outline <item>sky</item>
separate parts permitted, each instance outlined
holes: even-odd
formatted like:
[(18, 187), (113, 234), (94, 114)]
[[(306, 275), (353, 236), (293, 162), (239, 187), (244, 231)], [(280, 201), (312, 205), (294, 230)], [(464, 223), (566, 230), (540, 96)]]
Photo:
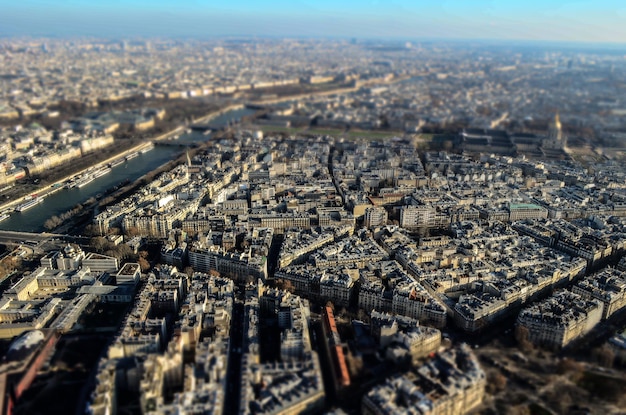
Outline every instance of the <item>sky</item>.
[(239, 36), (440, 39), (540, 40), (580, 42), (626, 43), (626, 0), (569, 1), (557, 0), (318, 0), (63, 0), (0, 0), (0, 36), (38, 36), (157, 37), (185, 36), (194, 37)]

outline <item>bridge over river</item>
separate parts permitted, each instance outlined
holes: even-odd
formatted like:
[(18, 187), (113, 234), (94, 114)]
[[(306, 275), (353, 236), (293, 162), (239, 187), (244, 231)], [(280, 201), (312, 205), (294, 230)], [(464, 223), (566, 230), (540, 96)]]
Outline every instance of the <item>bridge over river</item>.
[(27, 244), (28, 245), (36, 245), (41, 242), (53, 239), (58, 239), (70, 242), (81, 244), (89, 243), (90, 237), (79, 235), (79, 236), (63, 234), (59, 234), (44, 232), (39, 233), (31, 232), (0, 230), (0, 244), (11, 245)]

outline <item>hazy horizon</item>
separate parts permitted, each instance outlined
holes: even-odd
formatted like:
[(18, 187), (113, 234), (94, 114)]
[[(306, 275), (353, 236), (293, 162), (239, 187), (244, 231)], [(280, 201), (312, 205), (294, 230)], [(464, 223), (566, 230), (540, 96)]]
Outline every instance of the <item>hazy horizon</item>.
[(353, 0), (337, 2), (322, 0), (316, 2), (275, 0), (261, 3), (248, 0), (238, 0), (227, 3), (217, 3), (213, 1), (166, 1), (129, 0), (122, 2), (75, 0), (64, 1), (42, 0), (24, 0), (3, 6), (3, 12), (0, 16), (0, 37), (97, 37), (102, 38), (165, 37), (213, 38), (218, 37), (246, 37), (347, 38), (392, 40), (411, 39), (419, 40), (543, 42), (626, 44), (626, 4), (611, 0), (572, 2), (560, 0), (513, 2), (481, 0), (472, 1), (450, 0), (435, 4), (429, 1), (372, 1), (366, 2)]

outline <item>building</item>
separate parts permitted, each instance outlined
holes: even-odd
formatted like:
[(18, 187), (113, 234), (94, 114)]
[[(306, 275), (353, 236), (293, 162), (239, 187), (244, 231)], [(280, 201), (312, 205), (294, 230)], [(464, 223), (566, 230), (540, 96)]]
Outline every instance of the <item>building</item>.
[(119, 268), (119, 263), (117, 258), (111, 257), (105, 255), (94, 253), (88, 253), (82, 261), (82, 266), (87, 267), (93, 272), (107, 272), (111, 274), (115, 273)]
[(139, 264), (135, 263), (126, 263), (117, 273), (115, 276), (116, 278), (116, 282), (118, 285), (125, 284), (132, 284), (136, 285), (139, 281), (141, 276), (141, 269)]
[(0, 366), (0, 384), (2, 388), (0, 392), (0, 408), (2, 414), (11, 415), (18, 400), (31, 385), (40, 370), (55, 351), (55, 346), (60, 336), (53, 330), (34, 330), (23, 334), (12, 342)]
[(468, 345), (464, 344), (457, 348), (451, 349), (436, 356), (419, 367), (403, 375), (398, 375), (389, 379), (383, 384), (375, 387), (362, 397), (362, 414), (367, 415), (390, 415), (395, 414), (436, 415), (463, 414), (468, 413), (481, 404), (485, 391), (486, 377), (475, 356)]
[(245, 415), (260, 414), (277, 415), (306, 414), (317, 413), (324, 408), (325, 396), (318, 359), (316, 355), (301, 362), (280, 363), (260, 365), (251, 365), (243, 378), (253, 387), (249, 388), (254, 391), (248, 398), (243, 401), (244, 406), (240, 408), (240, 414)]
[(535, 204), (531, 204), (511, 203), (509, 206), (509, 216), (508, 220), (512, 222), (517, 220), (534, 219), (544, 219), (548, 217), (548, 210), (541, 206)]
[(571, 291), (585, 299), (591, 300), (592, 299), (598, 300), (602, 305), (603, 310), (601, 319), (605, 320), (618, 311), (626, 307), (626, 272), (611, 268), (606, 268), (601, 271), (581, 280), (572, 287)]
[(549, 126), (548, 135), (544, 141), (542, 145), (542, 149), (555, 150), (562, 150), (565, 146), (565, 140), (562, 131), (562, 126), (560, 120), (560, 115), (558, 111), (555, 115), (554, 119)]
[(359, 274), (357, 269), (347, 269), (347, 268), (337, 272), (334, 270), (330, 270), (327, 272), (323, 272), (319, 281), (320, 293), (320, 297), (326, 301), (332, 301), (335, 306), (340, 307), (348, 307), (352, 301), (355, 282), (358, 281)]
[[(305, 413), (317, 413), (323, 409), (325, 397), (322, 375), (317, 352), (311, 350), (308, 334), (308, 305), (306, 301), (285, 291), (266, 288), (260, 281), (258, 286), (251, 284), (247, 287), (244, 311), (244, 333), (242, 358), (242, 368), (240, 404), (240, 415), (264, 414), (283, 415)], [(260, 363), (259, 348), (259, 325), (262, 320), (281, 331), (280, 362)]]
[(559, 349), (565, 346), (575, 339), (589, 332), (602, 318), (602, 304), (597, 300), (586, 300), (581, 296), (568, 291), (562, 291), (545, 300), (530, 306), (521, 311), (517, 320), (517, 326), (525, 328), (528, 332), (529, 336), (528, 340), (537, 345), (553, 349)]
[(368, 207), (365, 209), (364, 220), (364, 227), (370, 228), (378, 226), (382, 226), (386, 225), (388, 219), (388, 215), (386, 210), (384, 207), (380, 207)]
[(433, 208), (429, 206), (403, 206), (400, 211), (400, 226), (411, 229), (416, 228), (427, 228), (434, 227), (435, 223), (435, 213)]
[(411, 318), (383, 313), (373, 310), (371, 314), (371, 330), (380, 347), (387, 351), (386, 355), (389, 360), (393, 360), (402, 365), (402, 362), (398, 361), (406, 355), (411, 364), (417, 365), (421, 359), (428, 355), (437, 351), (441, 344), (441, 332), (434, 328), (424, 326), (420, 326), (418, 321)]
[(85, 253), (79, 247), (68, 244), (64, 248), (56, 258), (56, 268), (60, 270), (70, 270), (79, 268), (82, 264), (82, 262), (85, 257)]
[(442, 304), (438, 301), (419, 283), (411, 283), (413, 284), (404, 285), (395, 289), (393, 294), (392, 309), (393, 313), (413, 318), (417, 320), (439, 328), (445, 327), (447, 319), (446, 311)]

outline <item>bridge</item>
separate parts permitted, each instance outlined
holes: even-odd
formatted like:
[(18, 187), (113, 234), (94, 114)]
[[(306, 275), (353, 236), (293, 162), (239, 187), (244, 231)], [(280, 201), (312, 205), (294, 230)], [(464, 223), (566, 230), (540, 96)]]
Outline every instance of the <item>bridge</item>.
[(15, 231), (0, 230), (0, 244), (13, 245), (18, 245), (27, 242), (33, 242), (36, 244), (55, 238), (64, 240), (70, 242), (81, 244), (85, 244), (89, 242), (90, 238), (82, 235), (78, 236), (73, 235), (49, 233), (45, 232), (38, 233)]
[(209, 131), (213, 132), (218, 131), (222, 129), (221, 127), (214, 126), (210, 124), (206, 123), (200, 123), (196, 124), (193, 124), (188, 127), (194, 131), (197, 131), (202, 132)]
[(232, 119), (224, 123), (216, 124), (211, 124), (209, 119), (209, 121), (196, 122), (189, 125), (189, 128), (194, 131), (203, 132), (209, 131), (214, 132), (226, 130), (241, 123), (241, 119)]

